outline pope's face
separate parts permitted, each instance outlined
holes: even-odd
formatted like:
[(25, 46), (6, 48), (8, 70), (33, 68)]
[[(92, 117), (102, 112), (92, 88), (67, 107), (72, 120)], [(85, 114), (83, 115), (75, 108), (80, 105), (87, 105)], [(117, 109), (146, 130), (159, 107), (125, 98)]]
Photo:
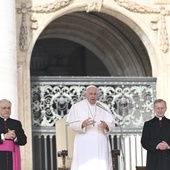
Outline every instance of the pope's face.
[(86, 94), (85, 93), (86, 98), (90, 104), (95, 104), (98, 96), (97, 91), (98, 90), (94, 87), (90, 87), (89, 89), (88, 87)]
[(0, 114), (2, 118), (6, 119), (10, 117), (11, 111), (11, 103), (8, 101), (2, 101), (0, 104)]
[(157, 102), (159, 103), (155, 103), (154, 109), (154, 113), (155, 112), (157, 117), (163, 117), (167, 109), (165, 103), (163, 102)]

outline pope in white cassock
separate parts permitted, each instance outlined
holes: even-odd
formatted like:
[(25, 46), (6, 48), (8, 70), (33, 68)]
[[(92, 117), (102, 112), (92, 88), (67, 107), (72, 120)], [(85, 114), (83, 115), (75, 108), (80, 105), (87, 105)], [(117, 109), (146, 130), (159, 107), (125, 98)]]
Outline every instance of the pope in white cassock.
[[(113, 170), (112, 165), (111, 150), (109, 141), (108, 137), (108, 133), (114, 129), (115, 123), (114, 116), (111, 114), (107, 105), (98, 101), (96, 101), (98, 96), (97, 91), (97, 87), (92, 85), (87, 87), (85, 94), (86, 99), (74, 104), (71, 108), (67, 118), (67, 121), (72, 130), (76, 132), (74, 143), (73, 159), (72, 161), (71, 170)], [(104, 106), (103, 107), (98, 106)]]

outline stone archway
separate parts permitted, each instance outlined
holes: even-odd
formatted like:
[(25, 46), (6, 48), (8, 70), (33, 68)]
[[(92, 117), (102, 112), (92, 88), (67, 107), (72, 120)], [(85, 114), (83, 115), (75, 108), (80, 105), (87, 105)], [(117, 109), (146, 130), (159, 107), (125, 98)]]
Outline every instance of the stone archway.
[[(40, 45), (38, 48), (48, 48), (55, 51), (56, 50), (51, 48), (57, 48), (57, 43), (65, 43), (62, 41), (55, 43), (55, 39), (62, 39), (71, 41), (80, 44), (86, 48), (94, 53), (96, 57), (100, 59), (108, 70), (109, 74), (112, 76), (152, 76), (151, 66), (148, 54), (142, 42), (135, 32), (122, 22), (114, 17), (103, 13), (94, 13), (76, 12), (74, 13), (68, 14), (56, 19), (47, 26), (44, 30), (39, 37), (36, 44), (40, 44), (39, 41), (44, 41), (43, 46)], [(50, 39), (53, 40), (53, 47), (49, 47)], [(38, 49), (36, 49), (36, 56), (35, 56), (33, 51), (32, 59), (34, 60), (34, 56), (36, 57), (38, 52)], [(39, 59), (41, 63), (43, 59), (43, 53)], [(49, 56), (44, 56), (45, 62)], [(35, 59), (38, 63), (38, 58)], [(65, 51), (64, 47), (62, 51)], [(41, 53), (41, 49), (39, 52)]]
[[(136, 54), (138, 52), (132, 50), (131, 53), (127, 50), (123, 51), (127, 53), (120, 54), (116, 48), (117, 47), (113, 48), (117, 51), (117, 56), (121, 59), (122, 63), (114, 62), (111, 51), (112, 44), (108, 43), (106, 38), (103, 39), (110, 48), (110, 53), (108, 54), (108, 58), (103, 58), (103, 51), (99, 47), (103, 46), (98, 46), (98, 48), (93, 48), (98, 57), (102, 59), (104, 64), (109, 67), (109, 72), (113, 74), (115, 72), (120, 73), (120, 75), (124, 75), (126, 73), (130, 76), (130, 70), (134, 70), (134, 74), (139, 73), (136, 75), (146, 75), (146, 71), (149, 67), (150, 72), (147, 72), (148, 75), (156, 75), (156, 71), (157, 65), (156, 61), (160, 61), (156, 58), (160, 56), (159, 55), (156, 49), (155, 43), (153, 41), (150, 37), (150, 31), (146, 28), (144, 24), (142, 25), (139, 20), (138, 20), (132, 15), (125, 16), (125, 11), (121, 11), (121, 9), (113, 3), (110, 2), (105, 4), (105, 1), (103, 1), (103, 5), (99, 10), (101, 13), (109, 15), (118, 19), (126, 24), (130, 29), (134, 28), (134, 33), (141, 38), (138, 39), (142, 41), (141, 46), (141, 50), (145, 46), (146, 51), (143, 55), (143, 58), (138, 55), (138, 58), (130, 57), (133, 55), (129, 55), (129, 61), (134, 61), (135, 59), (137, 64), (138, 62), (138, 66), (148, 64), (148, 61), (151, 61), (149, 65), (144, 70), (144, 67), (133, 67), (133, 69), (129, 69), (131, 64), (131, 62), (124, 64), (124, 54)], [(28, 140), (32, 141), (31, 120), (31, 111), (30, 80), (30, 62), (32, 54), (32, 51), (37, 40), (40, 36), (44, 29), (53, 21), (57, 19), (61, 19), (60, 17), (65, 15), (69, 13), (80, 11), (85, 11), (87, 6), (88, 2), (84, 1), (77, 3), (76, 1), (72, 4), (68, 0), (69, 4), (67, 9), (62, 7), (52, 12), (37, 12), (34, 10), (33, 14), (39, 23), (39, 27), (30, 35), (30, 40), (27, 52), (19, 54), (18, 61), (18, 89), (20, 89), (19, 94), (19, 105), (21, 109), (19, 111), (20, 119), (25, 123), (24, 126), (27, 127)], [(28, 142), (30, 143), (25, 148), (25, 153), (30, 155), (28, 157), (25, 156), (25, 169), (32, 169), (32, 142)], [(39, 3), (39, 10), (43, 9), (43, 3), (40, 5)], [(88, 47), (88, 43), (84, 41), (83, 45)], [(126, 70), (123, 70), (124, 66), (126, 66)], [(95, 7), (92, 11), (96, 11)], [(78, 43), (81, 40), (76, 40)], [(115, 64), (115, 67), (110, 67)], [(131, 43), (134, 39), (132, 37)], [(119, 63), (117, 65), (114, 63)], [(144, 57), (147, 56), (147, 58)]]
[[(68, 14), (56, 19), (47, 26), (41, 34), (38, 39), (34, 48), (35, 50), (37, 45), (39, 49), (43, 49), (43, 53), (40, 53), (39, 60), (34, 60), (37, 62), (44, 60), (45, 65), (47, 63), (47, 59), (51, 54), (53, 49), (55, 54), (58, 50), (58, 43), (62, 43), (62, 41), (55, 41), (55, 39), (61, 39), (72, 41), (78, 43), (91, 50), (104, 64), (108, 69), (111, 76), (151, 76), (151, 66), (149, 61), (149, 57), (146, 50), (138, 36), (128, 27), (123, 23), (115, 18), (102, 13), (92, 13), (77, 12)], [(32, 59), (36, 58), (34, 51), (33, 50)], [(63, 51), (67, 50), (67, 43), (63, 49)], [(50, 39), (54, 40), (53, 41), (50, 47)], [(34, 162), (38, 161), (39, 159), (34, 158)], [(39, 53), (38, 48), (35, 53)], [(33, 128), (33, 133), (35, 133), (34, 126)], [(46, 56), (44, 52), (48, 54)], [(57, 58), (61, 56), (59, 55)]]

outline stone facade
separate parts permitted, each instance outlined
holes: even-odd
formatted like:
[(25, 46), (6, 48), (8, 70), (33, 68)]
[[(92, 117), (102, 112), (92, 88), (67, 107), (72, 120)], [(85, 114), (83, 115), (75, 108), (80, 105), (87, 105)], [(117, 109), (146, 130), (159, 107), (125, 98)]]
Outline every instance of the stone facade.
[[(170, 34), (170, 0), (145, 0), (141, 1), (133, 0), (60, 0), (36, 0), (16, 0), (16, 4), (10, 0), (6, 0), (1, 6), (0, 14), (5, 14), (1, 23), (6, 23), (9, 25), (4, 25), (4, 29), (0, 30), (2, 35), (8, 37), (12, 37), (7, 40), (2, 40), (1, 47), (5, 44), (9, 47), (7, 49), (5, 45), (0, 51), (2, 63), (0, 68), (1, 80), (4, 84), (1, 83), (1, 87), (0, 94), (5, 98), (10, 98), (14, 106), (14, 112), (19, 114), (15, 114), (14, 117), (18, 117), (23, 123), (23, 127), (25, 130), (28, 137), (28, 144), (24, 147), (22, 147), (22, 170), (32, 170), (33, 165), (32, 162), (32, 148), (31, 109), (30, 82), (30, 62), (33, 49), (38, 38), (45, 28), (54, 20), (60, 17), (73, 12), (97, 12), (109, 15), (118, 19), (127, 25), (140, 39), (147, 51), (151, 65), (152, 76), (157, 78), (157, 98), (162, 98), (166, 100), (169, 108), (170, 104), (170, 92), (168, 91), (170, 84), (170, 52), (169, 48)], [(14, 24), (15, 18), (12, 17), (16, 15), (16, 22)], [(4, 91), (8, 91), (5, 96)], [(169, 112), (166, 116), (170, 117)], [(15, 33), (15, 25), (17, 29)], [(6, 76), (3, 75), (5, 71)], [(5, 88), (11, 89), (9, 91)], [(107, 61), (106, 64), (110, 65)], [(12, 31), (8, 28), (12, 28)], [(6, 55), (7, 57), (3, 60)]]

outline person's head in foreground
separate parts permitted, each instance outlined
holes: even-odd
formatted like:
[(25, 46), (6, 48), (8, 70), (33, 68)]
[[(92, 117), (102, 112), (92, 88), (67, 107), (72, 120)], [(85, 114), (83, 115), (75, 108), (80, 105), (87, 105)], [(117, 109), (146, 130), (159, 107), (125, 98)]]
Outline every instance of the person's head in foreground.
[(93, 105), (94, 103), (95, 105), (98, 95), (98, 91), (96, 86), (92, 85), (91, 85), (87, 87), (85, 92), (85, 96), (89, 103)]
[(154, 111), (156, 115), (156, 117), (161, 118), (159, 117), (164, 117), (165, 113), (167, 109), (166, 102), (162, 99), (158, 99), (154, 101)]

